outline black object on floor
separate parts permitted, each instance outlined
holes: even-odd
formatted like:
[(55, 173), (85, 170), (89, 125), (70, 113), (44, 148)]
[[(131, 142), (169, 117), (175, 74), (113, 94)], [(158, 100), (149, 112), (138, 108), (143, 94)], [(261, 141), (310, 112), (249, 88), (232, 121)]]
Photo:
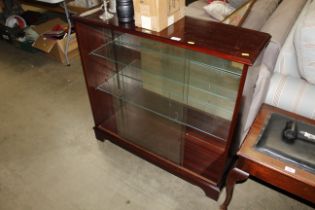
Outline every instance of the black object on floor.
[(21, 29), (17, 27), (11, 28), (6, 26), (2, 24), (0, 24), (0, 39), (4, 39), (10, 42), (16, 41), (15, 40), (19, 37), (23, 37), (25, 35), (22, 29)]
[(283, 137), (283, 131), (286, 127), (288, 122), (294, 122), (299, 130), (314, 134), (315, 132), (315, 127), (311, 125), (301, 122), (295, 120), (286, 116), (275, 113), (273, 113), (267, 121), (265, 127), (262, 131), (256, 145), (256, 149), (262, 152), (285, 161), (293, 163), (302, 168), (315, 174), (315, 144), (305, 141), (301, 140), (289, 141)]

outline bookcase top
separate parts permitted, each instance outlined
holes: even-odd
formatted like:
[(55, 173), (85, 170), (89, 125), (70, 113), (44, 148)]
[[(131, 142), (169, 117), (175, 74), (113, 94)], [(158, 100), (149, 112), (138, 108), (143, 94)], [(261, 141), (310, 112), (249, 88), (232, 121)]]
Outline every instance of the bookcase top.
[(260, 53), (269, 42), (271, 38), (269, 34), (257, 31), (210, 21), (205, 21), (189, 17), (185, 17), (160, 32), (156, 32), (134, 26), (134, 23), (128, 24), (123, 24), (118, 22), (118, 18), (116, 17), (108, 21), (103, 21), (98, 18), (98, 14), (95, 14), (85, 17), (74, 16), (73, 20), (91, 25), (96, 25), (147, 38), (159, 41), (173, 45), (197, 51), (247, 65), (253, 65)]

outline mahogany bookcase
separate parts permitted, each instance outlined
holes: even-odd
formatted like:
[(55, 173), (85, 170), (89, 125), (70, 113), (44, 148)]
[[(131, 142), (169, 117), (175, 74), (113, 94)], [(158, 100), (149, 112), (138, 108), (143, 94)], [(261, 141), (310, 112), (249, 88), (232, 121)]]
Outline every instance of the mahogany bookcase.
[(186, 17), (174, 24), (159, 33), (136, 27), (132, 24), (119, 24), (116, 17), (108, 21), (100, 21), (97, 14), (85, 17), (74, 17), (75, 26), (87, 89), (94, 119), (94, 129), (97, 140), (108, 140), (203, 189), (207, 196), (217, 200), (224, 181), (234, 155), (232, 148), (235, 143), (234, 136), (243, 100), (242, 93), (249, 66), (253, 65), (255, 61), (270, 39), (270, 35), (260, 32), (212, 22), (206, 22)]

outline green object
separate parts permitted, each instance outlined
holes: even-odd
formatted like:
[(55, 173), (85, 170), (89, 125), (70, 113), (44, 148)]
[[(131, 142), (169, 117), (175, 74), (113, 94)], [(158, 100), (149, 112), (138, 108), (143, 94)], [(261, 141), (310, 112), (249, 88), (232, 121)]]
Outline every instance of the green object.
[(35, 53), (39, 51), (37, 49), (32, 47), (33, 41), (29, 40), (27, 40), (22, 42), (16, 41), (15, 41), (14, 45), (19, 48), (23, 50), (31, 53)]

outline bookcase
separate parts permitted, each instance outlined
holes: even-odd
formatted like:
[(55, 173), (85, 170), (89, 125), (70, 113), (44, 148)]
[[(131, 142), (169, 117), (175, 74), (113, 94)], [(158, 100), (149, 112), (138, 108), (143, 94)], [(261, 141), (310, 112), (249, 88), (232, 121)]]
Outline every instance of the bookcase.
[(119, 24), (116, 18), (106, 22), (97, 19), (97, 14), (86, 17), (74, 17), (75, 24), (86, 83), (94, 119), (94, 131), (97, 139), (102, 141), (108, 140), (176, 175), (202, 188), (209, 197), (217, 199), (224, 182), (224, 178), (230, 166), (233, 155), (232, 147), (243, 100), (242, 93), (248, 69), (255, 61), (270, 39), (269, 35), (264, 33), (211, 22), (206, 22), (186, 17), (168, 28), (160, 32), (154, 32), (136, 27), (132, 24)]

